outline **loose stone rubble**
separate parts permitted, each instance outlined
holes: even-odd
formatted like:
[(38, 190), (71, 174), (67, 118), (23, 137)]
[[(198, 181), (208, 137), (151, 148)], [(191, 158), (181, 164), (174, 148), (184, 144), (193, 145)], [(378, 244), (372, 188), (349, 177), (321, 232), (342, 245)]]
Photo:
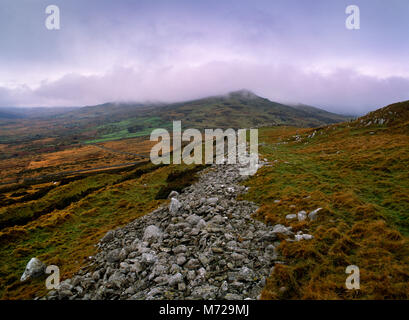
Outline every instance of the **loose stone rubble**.
[[(251, 218), (251, 214), (258, 208), (254, 203), (236, 200), (238, 195), (247, 191), (245, 187), (238, 183), (247, 177), (239, 175), (239, 165), (213, 165), (203, 171), (198, 182), (187, 188), (180, 194), (172, 192), (170, 205), (160, 207), (149, 214), (132, 222), (125, 227), (110, 231), (103, 237), (98, 245), (100, 250), (94, 257), (90, 257), (90, 265), (84, 268), (72, 278), (62, 282), (57, 290), (51, 290), (45, 299), (236, 299), (257, 299), (274, 265), (280, 262), (276, 248), (279, 243), (276, 236), (280, 233), (288, 237), (295, 237), (290, 227), (282, 225), (268, 226)], [(309, 235), (296, 235), (295, 240), (307, 239)]]

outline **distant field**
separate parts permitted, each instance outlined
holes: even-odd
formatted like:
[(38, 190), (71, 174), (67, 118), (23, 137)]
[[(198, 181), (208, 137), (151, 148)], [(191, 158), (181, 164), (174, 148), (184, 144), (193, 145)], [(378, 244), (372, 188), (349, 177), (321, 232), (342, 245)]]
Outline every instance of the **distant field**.
[(149, 136), (152, 131), (157, 128), (161, 128), (170, 129), (172, 125), (171, 123), (166, 123), (159, 117), (139, 117), (137, 118), (129, 119), (111, 123), (105, 124), (96, 128), (98, 132), (99, 138), (91, 140), (85, 141), (85, 143), (94, 143), (103, 142), (122, 139), (127, 138), (131, 138), (145, 136)]
[[(140, 161), (145, 160), (141, 157), (132, 155), (132, 153), (149, 156), (150, 149), (155, 142), (151, 142), (142, 137), (109, 143), (109, 150), (93, 145), (80, 145), (66, 146), (57, 151), (50, 150), (45, 146), (41, 148), (42, 141), (35, 141), (39, 147), (38, 151), (26, 152), (20, 156), (0, 159), (0, 176), (2, 184), (16, 180), (21, 180), (51, 174), (84, 169), (89, 169), (106, 166), (112, 166), (130, 162)], [(11, 145), (8, 150), (6, 145), (4, 148), (10, 152), (9, 150), (17, 147)], [(106, 143), (101, 143), (100, 146), (104, 147)], [(120, 153), (125, 151), (129, 153)]]

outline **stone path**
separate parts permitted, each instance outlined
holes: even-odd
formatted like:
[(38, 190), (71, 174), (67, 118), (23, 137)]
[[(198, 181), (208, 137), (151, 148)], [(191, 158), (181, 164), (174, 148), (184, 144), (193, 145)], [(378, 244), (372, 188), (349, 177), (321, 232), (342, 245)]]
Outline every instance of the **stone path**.
[(61, 282), (59, 289), (50, 291), (46, 299), (257, 299), (272, 268), (278, 260), (276, 249), (278, 244), (277, 234), (282, 233), (289, 237), (293, 235), (290, 228), (280, 225), (268, 226), (251, 218), (251, 214), (258, 208), (255, 204), (247, 201), (237, 201), (237, 196), (247, 191), (239, 182), (246, 178), (239, 174), (239, 165), (213, 165), (202, 172), (198, 182), (184, 190), (180, 195), (173, 192), (170, 205), (161, 207), (141, 218), (135, 220), (124, 227), (109, 231), (99, 243), (99, 253), (91, 259), (91, 265), (81, 271), (71, 279)]

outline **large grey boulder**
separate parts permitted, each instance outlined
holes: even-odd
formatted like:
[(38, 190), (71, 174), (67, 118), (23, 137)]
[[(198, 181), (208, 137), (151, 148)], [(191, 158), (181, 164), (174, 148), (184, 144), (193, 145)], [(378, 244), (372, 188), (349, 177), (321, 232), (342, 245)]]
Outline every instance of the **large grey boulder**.
[(143, 253), (141, 256), (141, 262), (146, 265), (152, 265), (156, 262), (158, 258), (157, 258), (156, 254), (149, 252), (150, 253), (146, 252), (148, 253)]
[(181, 206), (181, 203), (175, 198), (171, 198), (171, 201), (169, 207), (169, 212), (174, 215), (178, 212)]
[(31, 258), (27, 265), (23, 274), (21, 277), (20, 281), (25, 281), (31, 278), (35, 278), (40, 276), (44, 274), (45, 272), (46, 267), (44, 263), (43, 263), (38, 259), (34, 257), (35, 258)]
[(173, 248), (173, 251), (175, 254), (184, 253), (188, 250), (187, 249), (186, 245), (178, 245), (177, 247)]
[(144, 241), (151, 243), (155, 242), (159, 242), (161, 241), (163, 236), (162, 232), (158, 227), (154, 225), (151, 225), (146, 228), (144, 233), (143, 240)]

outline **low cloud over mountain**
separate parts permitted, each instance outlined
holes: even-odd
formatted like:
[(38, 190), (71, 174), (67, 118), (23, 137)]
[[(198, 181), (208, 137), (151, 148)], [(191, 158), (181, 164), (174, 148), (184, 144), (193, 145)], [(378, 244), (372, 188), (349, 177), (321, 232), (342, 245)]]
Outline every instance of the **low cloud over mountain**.
[(91, 105), (111, 101), (178, 101), (227, 92), (240, 88), (249, 88), (262, 96), (282, 102), (300, 102), (320, 106), (330, 111), (353, 114), (359, 114), (369, 111), (375, 107), (393, 101), (400, 101), (408, 98), (409, 79), (402, 77), (379, 78), (362, 74), (350, 69), (339, 69), (327, 74), (312, 71), (308, 72), (293, 66), (283, 66), (259, 65), (237, 61), (233, 62), (213, 62), (194, 67), (172, 66), (147, 70), (117, 67), (102, 75), (94, 75), (68, 74), (55, 81), (43, 82), (38, 88), (32, 89), (27, 86), (22, 86), (14, 89), (0, 88), (0, 104), (4, 106), (11, 105), (23, 106), (38, 105), (50, 106), (61, 105)]

